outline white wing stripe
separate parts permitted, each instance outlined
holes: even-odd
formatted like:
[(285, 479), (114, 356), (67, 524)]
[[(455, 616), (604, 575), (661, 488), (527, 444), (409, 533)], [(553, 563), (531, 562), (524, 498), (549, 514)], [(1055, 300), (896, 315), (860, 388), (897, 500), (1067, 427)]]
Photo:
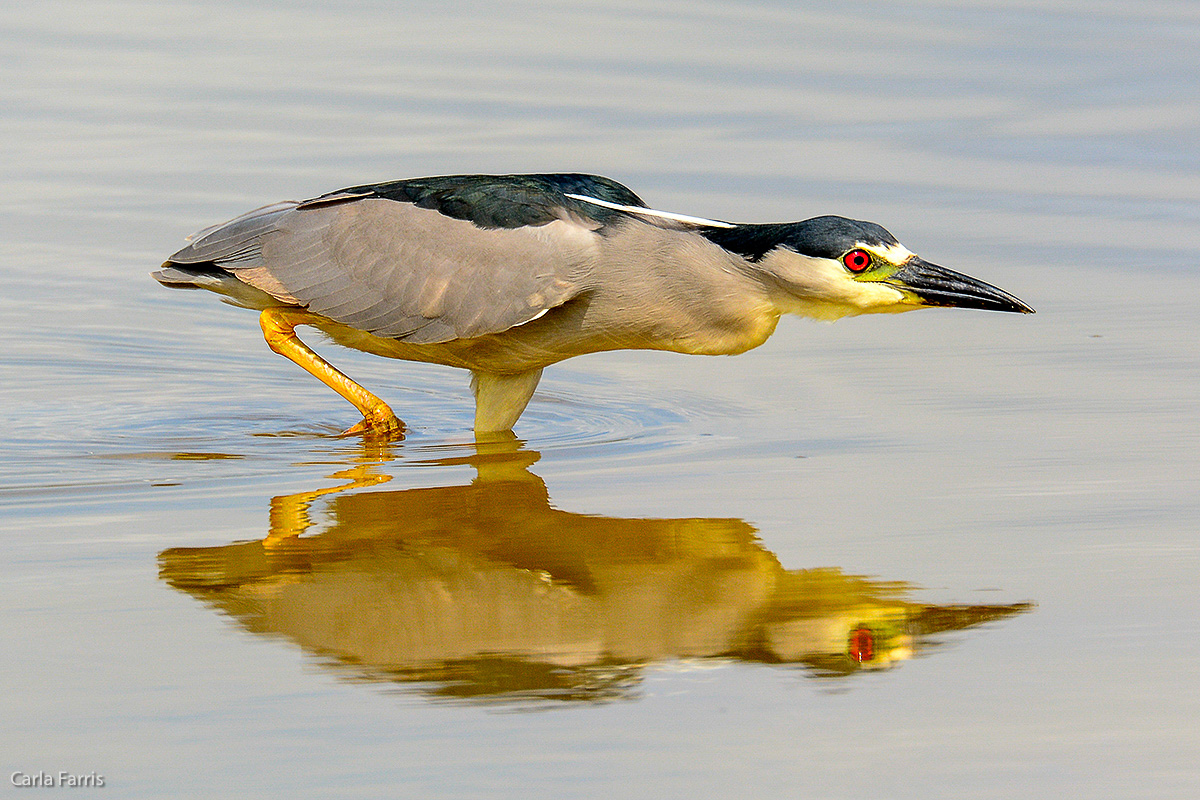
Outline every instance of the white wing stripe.
[(640, 207), (624, 205), (576, 194), (566, 194), (567, 197), (610, 209), (622, 211), (629, 213), (668, 219), (684, 223), (723, 228), (735, 228), (733, 224), (709, 219)]

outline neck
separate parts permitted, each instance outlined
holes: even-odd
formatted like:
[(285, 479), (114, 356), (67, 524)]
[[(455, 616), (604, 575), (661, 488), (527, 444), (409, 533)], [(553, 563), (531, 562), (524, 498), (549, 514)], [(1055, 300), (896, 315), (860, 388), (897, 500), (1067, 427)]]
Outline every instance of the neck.
[(705, 238), (729, 252), (736, 254), (750, 262), (758, 262), (773, 249), (777, 247), (796, 223), (773, 223), (771, 224), (744, 224), (726, 228), (706, 228), (699, 231)]

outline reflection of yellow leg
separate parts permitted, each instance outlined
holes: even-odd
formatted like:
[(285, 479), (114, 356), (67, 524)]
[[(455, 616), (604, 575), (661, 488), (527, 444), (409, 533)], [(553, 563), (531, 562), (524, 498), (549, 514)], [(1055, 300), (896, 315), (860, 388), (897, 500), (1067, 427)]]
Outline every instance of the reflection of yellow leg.
[(309, 512), (312, 503), (322, 496), (375, 485), (389, 481), (392, 476), (375, 472), (375, 464), (364, 464), (337, 472), (328, 477), (348, 480), (347, 484), (272, 498), (270, 509), (270, 531), (262, 543), (269, 548), (301, 536), (312, 524)]
[(286, 357), (316, 377), (356, 407), (363, 414), (364, 420), (348, 430), (344, 434), (368, 433), (389, 438), (401, 437), (405, 427), (387, 404), (335, 368), (301, 341), (295, 334), (295, 327), (303, 324), (314, 325), (321, 319), (307, 310), (291, 307), (276, 307), (261, 311), (260, 322), (266, 342), (272, 350)]

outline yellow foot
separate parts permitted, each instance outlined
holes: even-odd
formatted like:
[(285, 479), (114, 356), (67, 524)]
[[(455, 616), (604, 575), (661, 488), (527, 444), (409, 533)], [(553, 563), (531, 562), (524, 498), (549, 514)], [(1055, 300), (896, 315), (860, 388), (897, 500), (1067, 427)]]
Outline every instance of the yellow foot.
[(361, 434), (371, 439), (379, 439), (391, 441), (403, 439), (406, 428), (403, 422), (394, 415), (389, 408), (385, 406), (380, 412), (367, 417), (341, 434), (342, 437)]

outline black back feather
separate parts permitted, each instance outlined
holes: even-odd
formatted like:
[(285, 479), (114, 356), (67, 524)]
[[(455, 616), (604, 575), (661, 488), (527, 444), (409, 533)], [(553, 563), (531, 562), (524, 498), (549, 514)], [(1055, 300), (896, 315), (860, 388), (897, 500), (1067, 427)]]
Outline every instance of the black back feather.
[(628, 188), (610, 179), (594, 175), (565, 173), (560, 174), (488, 175), (458, 175), (408, 179), (352, 187), (304, 202), (300, 207), (371, 197), (411, 203), (423, 208), (433, 209), (449, 217), (469, 221), (481, 228), (492, 229), (543, 225), (559, 218), (563, 208), (604, 225), (623, 213), (573, 199), (567, 194), (578, 194), (621, 205), (645, 207), (644, 202)]

